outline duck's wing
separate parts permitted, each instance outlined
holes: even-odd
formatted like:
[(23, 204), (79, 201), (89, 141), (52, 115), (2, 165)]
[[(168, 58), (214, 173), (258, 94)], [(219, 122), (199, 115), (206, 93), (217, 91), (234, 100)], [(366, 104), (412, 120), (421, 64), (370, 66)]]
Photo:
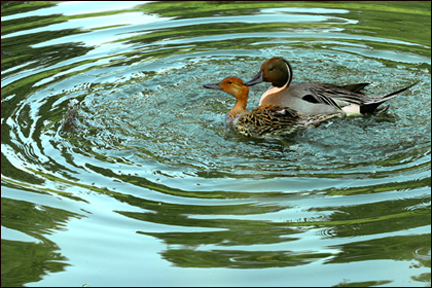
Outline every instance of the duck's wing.
[[(353, 104), (361, 106), (365, 101), (365, 95), (362, 93), (354, 92), (347, 90), (344, 86), (340, 86), (331, 84), (312, 83), (310, 84), (305, 84), (303, 88), (303, 95), (300, 97), (305, 101), (316, 104), (319, 103), (328, 105), (338, 109), (342, 109), (345, 105), (346, 106)], [(368, 83), (362, 83), (355, 87), (349, 85), (351, 90), (361, 90)]]
[(362, 90), (368, 85), (370, 85), (370, 83), (360, 83), (356, 84), (351, 84), (340, 86), (343, 88), (352, 92), (354, 92), (363, 94), (365, 94), (360, 91)]
[[(369, 83), (353, 84), (344, 86), (340, 86), (332, 84), (312, 83), (304, 85), (303, 90), (303, 94), (301, 98), (305, 101), (312, 103), (319, 103), (326, 104), (339, 109), (352, 104), (362, 107), (361, 113), (372, 113), (381, 104), (395, 97), (399, 94), (419, 83), (419, 80), (417, 82), (391, 93), (385, 95), (373, 96), (367, 96), (358, 91), (364, 88)], [(348, 87), (351, 90), (347, 90)]]

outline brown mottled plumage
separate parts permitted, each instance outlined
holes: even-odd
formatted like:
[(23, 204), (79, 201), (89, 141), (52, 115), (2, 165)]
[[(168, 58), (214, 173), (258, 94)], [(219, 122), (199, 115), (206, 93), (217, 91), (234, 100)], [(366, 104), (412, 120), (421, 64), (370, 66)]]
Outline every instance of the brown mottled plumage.
[(301, 115), (296, 111), (288, 107), (283, 107), (276, 105), (269, 104), (260, 106), (250, 111), (246, 110), (248, 94), (249, 90), (242, 80), (236, 77), (228, 77), (220, 82), (213, 84), (206, 84), (203, 88), (222, 90), (236, 97), (237, 101), (231, 110), (226, 114), (225, 124), (227, 128), (230, 128), (245, 136), (260, 136), (266, 133), (280, 129), (287, 133), (290, 133), (300, 128), (304, 128), (312, 124), (334, 117), (336, 115)]
[(248, 136), (260, 135), (279, 129), (286, 128), (290, 126), (294, 127), (296, 123), (300, 118), (297, 112), (293, 110), (288, 107), (282, 107), (275, 105), (264, 105), (256, 108), (252, 110), (242, 114), (237, 120), (235, 127), (236, 131), (243, 135)]

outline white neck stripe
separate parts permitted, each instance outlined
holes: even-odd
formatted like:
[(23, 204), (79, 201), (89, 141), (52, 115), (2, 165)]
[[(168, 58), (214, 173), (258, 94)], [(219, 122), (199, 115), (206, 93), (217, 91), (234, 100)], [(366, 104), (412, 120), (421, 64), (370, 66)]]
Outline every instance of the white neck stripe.
[(286, 85), (285, 83), (284, 88), (288, 85), (290, 84), (292, 77), (292, 70), (290, 66), (287, 62), (284, 61), (287, 67), (288, 75)]

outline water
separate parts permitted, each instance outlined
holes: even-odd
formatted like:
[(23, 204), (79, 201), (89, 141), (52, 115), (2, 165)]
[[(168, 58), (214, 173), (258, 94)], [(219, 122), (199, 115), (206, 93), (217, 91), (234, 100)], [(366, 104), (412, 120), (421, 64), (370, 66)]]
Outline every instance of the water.
[[(430, 286), (430, 185), (431, 117), (430, 2), (160, 2), (122, 2), (2, 2), (2, 105), (1, 109), (2, 221), (2, 286), (217, 286)], [(281, 55), (292, 63), (295, 82), (313, 81), (345, 84), (369, 82), (368, 94), (385, 94), (420, 80), (419, 84), (390, 101), (391, 108), (383, 115), (333, 119), (317, 127), (289, 135), (259, 139), (248, 139), (225, 133), (222, 120), (235, 102), (230, 95), (201, 88), (203, 84), (217, 82), (230, 75), (250, 81), (265, 59)], [(248, 109), (255, 108), (267, 85), (252, 86)]]

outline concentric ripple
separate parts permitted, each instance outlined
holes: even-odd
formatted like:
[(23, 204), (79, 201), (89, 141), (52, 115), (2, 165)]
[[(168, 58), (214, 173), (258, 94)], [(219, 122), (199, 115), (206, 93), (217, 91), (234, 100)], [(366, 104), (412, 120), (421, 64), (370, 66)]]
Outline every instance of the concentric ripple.
[[(383, 4), (268, 2), (171, 2), (131, 3), (122, 1), (117, 3), (79, 2), (52, 3), (48, 2), (2, 3), (2, 272), (2, 285), (64, 285), (65, 281), (71, 285), (143, 285), (143, 275), (135, 272), (138, 268), (155, 272), (146, 285), (190, 285), (202, 279), (215, 279), (207, 285), (286, 285), (286, 275), (295, 274), (289, 285), (304, 285), (304, 274), (318, 275), (307, 285), (421, 285), (430, 283), (430, 154), (431, 148), (430, 1), (411, 5), (400, 2)], [(265, 59), (280, 55), (292, 63), (295, 82), (311, 81), (343, 84), (368, 82), (367, 94), (378, 95), (394, 91), (417, 81), (421, 82), (390, 101), (390, 110), (380, 115), (334, 118), (316, 127), (288, 135), (274, 135), (263, 138), (246, 138), (227, 133), (222, 121), (235, 102), (231, 95), (201, 88), (203, 84), (217, 82), (231, 75), (250, 81)], [(249, 110), (256, 107), (267, 83), (250, 88)], [(35, 251), (38, 263), (28, 267), (14, 259), (27, 259), (29, 250)], [(101, 270), (103, 277), (87, 274), (94, 266)], [(341, 273), (340, 267), (348, 262), (354, 270)], [(176, 267), (201, 268), (202, 274)], [(172, 278), (165, 278), (167, 263), (175, 267), (168, 270)], [(252, 281), (251, 270), (260, 280)]]

